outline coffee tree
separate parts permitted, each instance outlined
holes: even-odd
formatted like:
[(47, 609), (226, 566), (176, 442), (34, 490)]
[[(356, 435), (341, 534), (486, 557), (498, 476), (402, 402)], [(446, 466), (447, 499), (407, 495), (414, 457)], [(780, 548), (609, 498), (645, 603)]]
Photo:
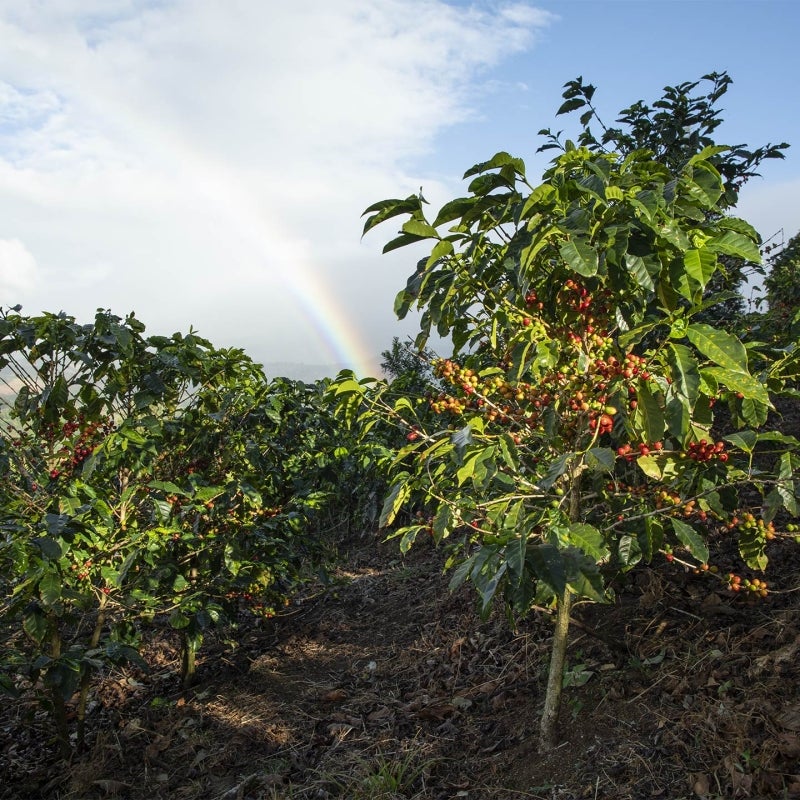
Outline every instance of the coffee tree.
[(217, 350), (196, 334), (145, 337), (142, 322), (99, 311), (93, 324), (81, 325), (65, 314), (24, 317), (15, 308), (0, 315), (0, 364), (5, 403), (0, 426), (0, 581), (4, 590), (0, 613), (3, 636), (0, 686), (13, 694), (22, 678), (42, 689), (41, 697), (52, 713), (62, 750), (69, 751), (68, 703), (75, 703), (78, 744), (83, 741), (86, 704), (92, 674), (106, 662), (132, 661), (144, 667), (136, 647), (156, 622), (164, 619), (179, 633), (183, 653), (182, 676), (185, 685), (194, 679), (195, 655), (207, 629), (243, 611), (269, 617), (277, 612), (318, 547), (308, 535), (313, 515), (324, 502), (320, 477), (331, 431), (321, 410), (321, 390), (283, 380), (267, 381), (259, 367), (238, 350)]
[[(556, 115), (579, 114), (580, 129), (576, 137), (577, 144), (596, 152), (613, 152), (626, 156), (638, 150), (649, 150), (655, 159), (674, 171), (705, 147), (714, 146), (719, 126), (723, 123), (722, 110), (719, 106), (733, 82), (725, 71), (703, 75), (701, 79), (664, 87), (662, 95), (650, 103), (639, 101), (620, 111), (613, 124), (607, 124), (600, 116), (594, 104), (596, 88), (579, 77), (565, 84), (562, 104)], [(721, 175), (724, 191), (717, 203), (715, 214), (736, 206), (741, 188), (758, 174), (759, 167), (766, 159), (783, 159), (789, 145), (785, 142), (752, 148), (744, 144), (737, 144), (710, 154), (708, 159)], [(760, 264), (722, 253), (718, 268), (706, 287), (706, 296), (725, 291), (729, 293), (725, 300), (710, 306), (700, 313), (698, 320), (731, 330), (740, 325), (745, 310), (744, 301), (737, 291), (752, 273), (763, 274)], [(547, 128), (538, 132), (547, 138), (538, 151), (564, 148), (561, 133)]]
[[(453, 341), (453, 356), (435, 361), (434, 371), (449, 389), (429, 399), (435, 422), (409, 397), (392, 398), (389, 387), (343, 374), (332, 388), (345, 415), (368, 425), (378, 417), (406, 429), (407, 444), (395, 455), (393, 484), (383, 506), (382, 525), (391, 525), (404, 505), (425, 510), (394, 532), (404, 550), (422, 533), (439, 540), (460, 535), (450, 558), (453, 587), (470, 580), (485, 611), (497, 594), (522, 613), (534, 604), (553, 603), (557, 620), (540, 734), (544, 749), (554, 744), (572, 598), (609, 599), (608, 577), (659, 557), (709, 572), (709, 536), (723, 529), (735, 537), (749, 572), (763, 572), (779, 509), (797, 515), (795, 438), (761, 430), (776, 394), (797, 367), (797, 351), (787, 350), (777, 360), (697, 318), (726, 295), (706, 298), (703, 292), (721, 268), (723, 256), (758, 261), (758, 235), (746, 221), (720, 214), (726, 186), (713, 162), (726, 148), (707, 145), (675, 168), (656, 159), (652, 152), (606, 153), (568, 143), (537, 185), (529, 183), (523, 161), (502, 152), (467, 171), (468, 194), (447, 203), (429, 220), (422, 196), (383, 201), (368, 208), (364, 231), (400, 216), (402, 230), (383, 250), (426, 242), (432, 246), (397, 297), (395, 308), (401, 318), (414, 306), (422, 311), (417, 347), (424, 347), (432, 330)], [(716, 576), (734, 591), (768, 592), (760, 577)], [(725, 436), (715, 426), (715, 411), (727, 407), (734, 424)], [(754, 454), (767, 448), (774, 468), (765, 473)], [(757, 489), (755, 507), (741, 499), (744, 488)]]
[(800, 234), (795, 234), (784, 247), (769, 245), (765, 248), (768, 254), (768, 273), (764, 282), (767, 306), (764, 320), (769, 335), (775, 337), (780, 341), (785, 336), (787, 331), (799, 331), (800, 321)]

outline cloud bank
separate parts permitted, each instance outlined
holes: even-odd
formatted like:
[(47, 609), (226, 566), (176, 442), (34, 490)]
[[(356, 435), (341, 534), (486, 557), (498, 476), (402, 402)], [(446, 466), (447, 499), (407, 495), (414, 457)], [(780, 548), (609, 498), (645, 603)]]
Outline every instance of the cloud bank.
[(408, 260), (379, 258), (379, 241), (359, 242), (361, 210), (376, 199), (438, 185), (414, 172), (414, 159), (429, 153), (443, 130), (476, 114), (476, 93), (501, 61), (532, 47), (554, 16), (522, 3), (456, 6), (437, 0), (298, 0), (291, 4), (245, 0), (43, 0), (34, 4), (0, 3), (0, 303), (22, 303), (27, 313), (64, 310), (86, 320), (101, 306), (122, 315), (134, 309), (152, 332), (167, 333), (193, 326), (219, 346), (243, 346), (259, 360), (366, 367), (399, 331), (391, 313), (392, 298), (406, 278)]

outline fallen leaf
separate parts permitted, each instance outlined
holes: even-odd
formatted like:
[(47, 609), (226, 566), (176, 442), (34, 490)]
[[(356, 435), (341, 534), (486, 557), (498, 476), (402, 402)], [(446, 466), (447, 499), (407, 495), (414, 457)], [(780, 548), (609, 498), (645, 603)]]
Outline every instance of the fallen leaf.
[(321, 699), (326, 702), (338, 702), (347, 699), (348, 694), (345, 690), (341, 688), (337, 688), (327, 692), (323, 695)]
[(776, 720), (784, 729), (796, 732), (800, 731), (800, 705), (796, 705), (784, 710), (781, 714), (776, 717)]
[(382, 720), (387, 718), (391, 716), (392, 712), (390, 708), (386, 706), (382, 706), (367, 715), (367, 720), (373, 722)]
[(710, 780), (708, 776), (704, 774), (692, 774), (690, 778), (692, 785), (692, 790), (694, 794), (700, 797), (706, 797), (710, 790)]
[(333, 736), (337, 736), (342, 739), (343, 739), (354, 730), (353, 726), (341, 723), (335, 723), (328, 726), (328, 733)]

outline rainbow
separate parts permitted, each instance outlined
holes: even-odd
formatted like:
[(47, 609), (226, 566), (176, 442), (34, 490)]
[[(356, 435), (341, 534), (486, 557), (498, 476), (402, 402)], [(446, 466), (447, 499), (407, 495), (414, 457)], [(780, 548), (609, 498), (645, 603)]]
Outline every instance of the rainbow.
[(328, 356), (325, 360), (351, 370), (359, 377), (375, 376), (380, 373), (377, 363), (378, 353), (371, 349), (362, 337), (361, 331), (352, 323), (342, 308), (334, 302), (335, 292), (329, 287), (322, 273), (312, 273), (308, 267), (295, 261), (287, 271), (289, 278), (289, 287), (296, 302), (313, 328), (320, 345)]
[(289, 240), (266, 220), (259, 197), (252, 196), (239, 177), (220, 164), (208, 160), (204, 154), (196, 151), (187, 143), (175, 143), (174, 150), (180, 153), (180, 163), (186, 170), (186, 181), (196, 184), (196, 188), (221, 217), (225, 217), (231, 227), (250, 248), (253, 254), (252, 276), (257, 283), (257, 274), (265, 268), (264, 257), (268, 252), (280, 271), (281, 279), (312, 328), (319, 345), (320, 363), (333, 363), (338, 368), (351, 368), (358, 378), (379, 375), (379, 353), (366, 343), (361, 332), (335, 300), (337, 292), (327, 283), (322, 270), (312, 271), (309, 265), (313, 259), (306, 241)]

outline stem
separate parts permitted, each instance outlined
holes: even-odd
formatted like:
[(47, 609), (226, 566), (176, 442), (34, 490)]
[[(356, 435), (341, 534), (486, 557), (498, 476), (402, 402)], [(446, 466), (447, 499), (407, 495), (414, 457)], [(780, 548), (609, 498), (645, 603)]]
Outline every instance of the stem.
[(571, 594), (569, 589), (566, 585), (557, 602), (555, 626), (553, 640), (551, 647), (551, 657), (544, 706), (540, 723), (540, 751), (545, 752), (552, 750), (556, 743), (556, 725), (559, 714), (570, 619)]
[[(51, 691), (55, 731), (60, 753), (63, 758), (68, 758), (71, 754), (65, 702), (61, 687), (55, 685)], [(61, 636), (58, 628), (54, 624), (51, 634), (51, 657), (55, 662), (61, 655)]]
[(182, 653), (181, 676), (182, 685), (184, 689), (190, 688), (194, 682), (195, 678), (196, 664), (196, 648), (193, 643), (189, 641), (189, 637), (184, 633), (182, 637)]
[[(77, 749), (82, 749), (85, 742), (85, 725), (86, 709), (91, 679), (91, 672), (87, 665), (82, 671), (77, 712)], [(106, 618), (105, 608), (107, 601), (106, 595), (102, 594), (99, 600), (99, 609), (89, 646), (92, 650), (97, 648)]]
[[(556, 743), (556, 726), (559, 715), (570, 620), (571, 594), (567, 581), (557, 599), (555, 624), (544, 706), (540, 723), (540, 751), (545, 752), (552, 750)], [(581, 497), (580, 488), (583, 459), (581, 458), (572, 464), (569, 474), (569, 517), (571, 522), (579, 521), (581, 512)]]

